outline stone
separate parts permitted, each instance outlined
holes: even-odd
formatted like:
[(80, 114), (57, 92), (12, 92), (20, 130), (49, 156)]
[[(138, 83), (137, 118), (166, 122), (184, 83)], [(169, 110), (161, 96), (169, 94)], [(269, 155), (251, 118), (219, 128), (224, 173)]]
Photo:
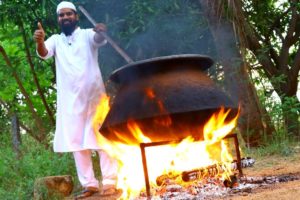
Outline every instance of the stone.
[(63, 175), (61, 176), (52, 176), (44, 177), (36, 179), (35, 183), (34, 184), (34, 200), (59, 199), (63, 199), (63, 198), (68, 196), (72, 193), (74, 185), (72, 176), (68, 175)]

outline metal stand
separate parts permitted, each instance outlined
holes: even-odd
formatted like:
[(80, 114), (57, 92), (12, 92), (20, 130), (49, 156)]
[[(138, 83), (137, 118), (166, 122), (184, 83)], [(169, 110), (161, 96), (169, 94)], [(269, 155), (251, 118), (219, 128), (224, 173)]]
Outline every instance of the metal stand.
[[(178, 140), (180, 141), (164, 141), (160, 142), (144, 143), (140, 143), (140, 146), (142, 159), (144, 174), (146, 190), (146, 193), (149, 200), (151, 196), (150, 188), (149, 177), (148, 171), (146, 155), (145, 148), (148, 147), (158, 146), (170, 144), (180, 143), (183, 140)], [(232, 133), (222, 138), (224, 139), (233, 138), (234, 140), (235, 147), (237, 160), (237, 168), (239, 172), (239, 177), (243, 176), (242, 168), (241, 163), (241, 158), (240, 154), (238, 138), (236, 133)]]

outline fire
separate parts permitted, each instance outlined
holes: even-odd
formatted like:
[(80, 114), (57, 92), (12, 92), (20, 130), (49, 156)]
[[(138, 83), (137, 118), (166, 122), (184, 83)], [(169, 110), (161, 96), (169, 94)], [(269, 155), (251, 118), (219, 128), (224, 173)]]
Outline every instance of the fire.
[[(207, 166), (222, 163), (222, 169), (226, 169), (220, 174), (216, 175), (223, 178), (228, 178), (231, 173), (230, 165), (233, 159), (230, 153), (228, 146), (223, 138), (231, 132), (236, 126), (238, 115), (229, 122), (224, 121), (230, 112), (221, 107), (208, 121), (205, 125), (203, 131), (204, 137), (204, 141), (196, 141), (191, 137), (186, 138), (177, 144), (173, 144), (149, 147), (146, 148), (146, 154), (149, 179), (151, 187), (156, 187), (156, 178), (164, 174), (181, 174), (181, 172)], [(99, 128), (96, 124), (102, 123), (109, 110), (109, 97), (103, 96), (97, 109), (94, 122), (95, 133), (99, 144), (105, 150), (113, 157), (117, 159), (119, 164), (118, 175), (118, 188), (123, 188), (123, 194), (122, 199), (132, 199), (140, 195), (141, 191), (145, 191), (145, 181), (140, 146), (135, 143), (131, 143), (126, 140), (127, 144), (108, 140), (98, 133)], [(129, 119), (127, 126), (128, 128), (140, 143), (151, 143), (151, 139), (146, 137), (135, 121)], [(146, 90), (151, 98), (156, 97), (150, 90)], [(122, 139), (122, 133), (114, 133), (118, 136)]]
[(110, 109), (109, 103), (110, 99), (107, 95), (106, 96), (105, 94), (100, 97), (100, 100), (96, 109), (96, 112), (93, 121), (93, 129), (98, 140), (98, 131), (100, 127), (100, 125), (104, 120), (106, 116)]

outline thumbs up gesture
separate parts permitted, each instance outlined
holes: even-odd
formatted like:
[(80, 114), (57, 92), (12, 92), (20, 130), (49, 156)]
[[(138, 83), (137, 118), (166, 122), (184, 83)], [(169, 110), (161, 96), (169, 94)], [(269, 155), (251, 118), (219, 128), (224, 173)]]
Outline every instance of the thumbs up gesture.
[(39, 21), (38, 24), (38, 28), (34, 33), (34, 38), (37, 44), (38, 42), (39, 44), (44, 43), (45, 35), (45, 33), (41, 23)]

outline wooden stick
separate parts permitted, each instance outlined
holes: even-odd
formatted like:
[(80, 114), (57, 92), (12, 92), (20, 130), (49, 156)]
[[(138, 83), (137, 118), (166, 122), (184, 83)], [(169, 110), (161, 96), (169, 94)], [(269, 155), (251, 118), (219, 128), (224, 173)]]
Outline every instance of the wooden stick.
[[(214, 176), (219, 173), (224, 171), (225, 170), (223, 165), (219, 164), (220, 165), (214, 164), (212, 165), (192, 170), (186, 171), (184, 171), (180, 174), (164, 174), (156, 178), (156, 183), (159, 187), (160, 186), (165, 182), (166, 182), (177, 179), (179, 177), (185, 182), (193, 181), (202, 178), (200, 177), (205, 177)], [(250, 167), (254, 165), (255, 161), (255, 160), (249, 157), (247, 157), (241, 159), (241, 167), (244, 168)], [(230, 166), (232, 170), (236, 170), (238, 169), (237, 162), (238, 161), (233, 161)]]
[[(116, 44), (105, 32), (101, 32), (101, 33), (103, 36), (111, 45), (128, 63), (132, 63), (134, 61)], [(81, 11), (93, 25), (94, 26), (96, 26), (97, 23), (96, 22), (85, 9), (81, 6), (79, 6), (79, 8)]]

